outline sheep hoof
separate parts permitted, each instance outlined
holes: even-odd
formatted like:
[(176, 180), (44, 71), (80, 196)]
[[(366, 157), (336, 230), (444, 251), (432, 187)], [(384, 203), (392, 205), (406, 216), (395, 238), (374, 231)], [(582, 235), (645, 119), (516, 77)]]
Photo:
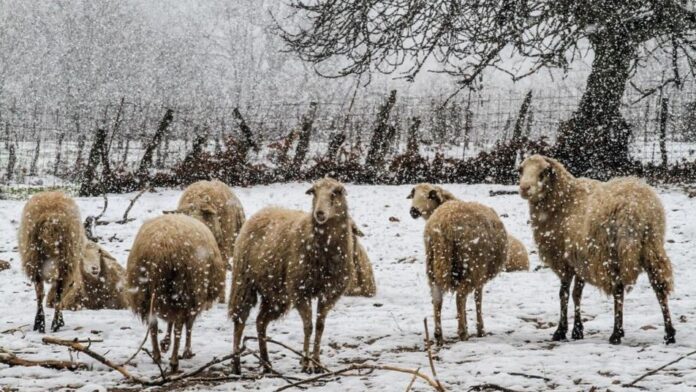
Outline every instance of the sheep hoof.
[(232, 374), (239, 375), (241, 375), (241, 362), (239, 356), (235, 356), (232, 363)]
[(174, 363), (170, 363), (170, 374), (175, 374), (179, 373), (179, 366), (178, 362)]
[(609, 340), (610, 344), (616, 345), (621, 344), (621, 340), (623, 336), (624, 335), (620, 332), (622, 331), (614, 331), (611, 336)]
[(558, 329), (554, 332), (552, 339), (552, 341), (562, 341), (567, 340), (566, 333), (566, 331)]
[(485, 331), (483, 330), (478, 330), (477, 333), (477, 337), (479, 337), (480, 338), (485, 336)]
[[(464, 332), (465, 333), (460, 333), (458, 334), (460, 341), (468, 341), (469, 339), (468, 333)], [(438, 344), (438, 346), (442, 346), (442, 342), (440, 341)]]
[[(442, 332), (435, 332), (434, 336), (436, 345), (439, 346), (443, 346), (444, 342), (443, 339)], [(466, 335), (466, 332), (463, 334)]]
[(676, 343), (675, 336), (676, 332), (674, 328), (669, 328), (668, 330), (667, 328), (666, 334), (664, 338), (665, 344), (672, 344)]
[(190, 350), (185, 350), (180, 358), (185, 359), (190, 359), (194, 357), (196, 355)]
[(160, 350), (163, 352), (167, 352), (169, 348), (170, 343), (170, 339), (169, 338), (165, 338), (161, 340), (160, 345)]
[(35, 319), (33, 330), (38, 332), (41, 333), (45, 333), (45, 317), (42, 315), (44, 314), (38, 315), (38, 313)]
[(62, 316), (63, 315), (55, 316), (52, 322), (51, 331), (54, 332), (58, 332), (61, 327), (64, 326), (64, 322)]
[(572, 339), (576, 340), (580, 340), (584, 338), (584, 329), (582, 325), (575, 325), (572, 331)]

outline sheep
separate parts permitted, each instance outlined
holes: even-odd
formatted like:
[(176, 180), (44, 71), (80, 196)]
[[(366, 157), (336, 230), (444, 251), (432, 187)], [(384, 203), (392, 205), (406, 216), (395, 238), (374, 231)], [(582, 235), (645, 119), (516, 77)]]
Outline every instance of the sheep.
[(556, 273), (561, 281), (560, 297), (561, 313), (559, 325), (553, 336), (553, 340), (565, 340), (567, 329), (567, 306), (571, 281), (574, 277), (573, 297), (575, 316), (572, 339), (583, 339), (580, 303), (584, 284), (588, 282), (614, 298), (614, 328), (609, 340), (611, 344), (620, 344), (623, 336), (623, 308), (624, 290), (633, 286), (642, 270), (646, 271), (662, 311), (665, 325), (665, 340), (667, 344), (675, 342), (675, 333), (668, 306), (668, 296), (673, 288), (672, 265), (664, 249), (665, 213), (660, 199), (650, 187), (636, 178), (617, 178), (606, 182), (574, 177), (557, 160), (539, 155), (533, 155), (524, 160), (520, 167), (520, 195), (528, 201), (532, 228), (542, 261)]
[(81, 222), (79, 209), (74, 200), (62, 192), (55, 191), (36, 194), (25, 204), (18, 233), (19, 251), (24, 271), (30, 280), (34, 283), (37, 302), (37, 309), (33, 329), (41, 333), (45, 333), (45, 319), (43, 307), (44, 291), (44, 281), (53, 282), (55, 290), (55, 312), (51, 327), (51, 332), (57, 332), (64, 324), (61, 305), (61, 300), (68, 283), (75, 280), (79, 274), (80, 261), (85, 239), (84, 229)]
[(529, 269), (529, 260), (527, 251), (523, 243), (512, 235), (508, 235), (508, 247), (507, 260), (504, 267), (505, 272), (528, 271)]
[(364, 247), (359, 242), (357, 237), (361, 237), (364, 235), (353, 222), (352, 229), (354, 236), (354, 248), (353, 259), (354, 263), (353, 272), (347, 288), (345, 292), (345, 296), (356, 296), (373, 297), (376, 293), (376, 285), (371, 263)]
[[(254, 215), (244, 224), (235, 244), (232, 285), (229, 303), (229, 315), (234, 323), (234, 349), (233, 372), (240, 374), (240, 346), (243, 330), (251, 308), (257, 303), (257, 295), (261, 297), (260, 309), (256, 322), (261, 360), (265, 372), (271, 370), (266, 344), (266, 329), (269, 322), (277, 319), (293, 308), (297, 309), (303, 321), (304, 331), (303, 357), (301, 363), (303, 372), (320, 372), (324, 369), (320, 361), (320, 345), (327, 315), (347, 288), (353, 270), (354, 237), (352, 233), (345, 188), (340, 182), (327, 177), (315, 182), (306, 193), (313, 196), (311, 213), (274, 207), (265, 208)], [(309, 346), (312, 329), (312, 298), (318, 299), (313, 353), (310, 360)]]
[(482, 301), (483, 285), (493, 278), (503, 269), (507, 256), (507, 234), (503, 224), (494, 210), (479, 203), (459, 201), (449, 192), (440, 187), (429, 184), (417, 184), (407, 198), (412, 199), (411, 216), (415, 219), (422, 216), (426, 221), (424, 236), (426, 255), (426, 270), (430, 286), (434, 311), (436, 343), (441, 346), (443, 342), (441, 315), (443, 292), (456, 292), (458, 327), (458, 336), (460, 340), (468, 340), (466, 310), (466, 300), (469, 293), (474, 290), (477, 320), (477, 336), (481, 337), (485, 335), (482, 311)]
[(193, 354), (191, 347), (191, 335), (193, 323), (200, 312), (210, 308), (224, 285), (225, 269), (215, 238), (209, 229), (200, 221), (182, 214), (171, 214), (158, 217), (145, 222), (138, 232), (128, 258), (126, 270), (126, 277), (131, 310), (148, 324), (152, 345), (152, 357), (159, 364), (161, 357), (160, 349), (157, 340), (157, 316), (174, 325), (174, 341), (170, 363), (173, 372), (178, 371), (178, 352), (182, 329), (186, 326), (186, 343), (182, 358), (191, 358)]
[[(89, 240), (85, 240), (81, 261), (81, 267), (75, 281), (69, 283), (61, 302), (61, 308), (70, 310), (89, 309), (95, 310), (100, 309), (127, 309), (127, 295), (125, 289), (125, 269), (101, 246)], [(52, 287), (48, 295), (48, 306), (53, 307), (55, 303), (55, 287)]]

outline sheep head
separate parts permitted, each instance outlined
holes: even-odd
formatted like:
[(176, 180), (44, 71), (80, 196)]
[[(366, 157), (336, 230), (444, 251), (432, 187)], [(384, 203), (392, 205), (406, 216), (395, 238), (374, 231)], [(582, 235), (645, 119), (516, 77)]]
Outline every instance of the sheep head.
[(427, 220), (437, 208), (445, 202), (454, 199), (454, 196), (449, 192), (438, 186), (426, 183), (422, 183), (415, 186), (407, 198), (412, 200), (410, 214), (414, 220), (415, 219), (422, 217)]
[(318, 225), (322, 225), (333, 219), (343, 219), (348, 218), (348, 208), (345, 188), (343, 184), (331, 178), (327, 177), (315, 182), (312, 187), (305, 192), (313, 196), (312, 207), (312, 213), (313, 219)]
[(196, 219), (205, 224), (212, 233), (219, 245), (223, 243), (224, 237), (223, 237), (221, 221), (217, 210), (207, 198), (199, 203), (190, 203), (179, 208), (175, 213), (180, 213)]
[(102, 257), (99, 245), (91, 241), (87, 240), (85, 243), (82, 254), (82, 268), (83, 276), (88, 276), (94, 278), (98, 278), (101, 272), (102, 267), (101, 263)]
[(519, 168), (520, 178), (520, 194), (522, 198), (534, 203), (541, 201), (552, 191), (559, 172), (560, 163), (550, 158), (540, 155), (532, 155), (524, 160)]

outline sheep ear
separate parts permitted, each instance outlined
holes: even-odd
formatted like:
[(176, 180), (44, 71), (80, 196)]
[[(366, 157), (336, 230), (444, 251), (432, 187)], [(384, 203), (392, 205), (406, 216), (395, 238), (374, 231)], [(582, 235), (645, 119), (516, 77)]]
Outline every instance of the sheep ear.
[(433, 189), (429, 191), (428, 198), (432, 200), (434, 200), (438, 203), (441, 203), (442, 201), (440, 193), (435, 189)]
[(364, 237), (364, 233), (359, 229), (355, 223), (351, 219), (351, 230), (353, 234), (359, 237)]
[(415, 188), (413, 188), (410, 193), (407, 197), (407, 199), (413, 199), (415, 195)]
[(181, 211), (177, 209), (178, 210), (163, 210), (163, 214), (174, 214), (181, 213)]
[(309, 188), (305, 193), (305, 194), (310, 195), (314, 195), (315, 192), (313, 187), (311, 188)]
[(215, 215), (216, 213), (216, 211), (212, 208), (208, 206), (201, 208), (201, 211), (205, 214)]

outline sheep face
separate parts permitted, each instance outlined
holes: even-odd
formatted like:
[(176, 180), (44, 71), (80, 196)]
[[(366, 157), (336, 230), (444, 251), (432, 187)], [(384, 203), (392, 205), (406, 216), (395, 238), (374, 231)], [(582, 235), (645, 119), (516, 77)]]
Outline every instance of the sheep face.
[(519, 169), (520, 175), (520, 194), (522, 198), (532, 202), (537, 202), (543, 200), (550, 191), (553, 184), (553, 180), (555, 176), (554, 168), (551, 162), (541, 155), (533, 155), (524, 160)]
[(445, 197), (441, 188), (430, 184), (417, 184), (411, 191), (407, 199), (412, 199), (410, 213), (413, 219), (416, 219), (422, 217), (427, 220), (438, 207), (445, 201)]
[(85, 245), (82, 255), (82, 267), (84, 275), (93, 277), (98, 278), (101, 272), (101, 254), (98, 245), (88, 240)]
[(314, 221), (321, 226), (330, 220), (337, 218), (346, 218), (348, 215), (346, 193), (344, 186), (339, 182), (333, 179), (327, 177), (316, 182), (313, 185), (306, 193), (313, 196), (312, 209), (312, 214)]

